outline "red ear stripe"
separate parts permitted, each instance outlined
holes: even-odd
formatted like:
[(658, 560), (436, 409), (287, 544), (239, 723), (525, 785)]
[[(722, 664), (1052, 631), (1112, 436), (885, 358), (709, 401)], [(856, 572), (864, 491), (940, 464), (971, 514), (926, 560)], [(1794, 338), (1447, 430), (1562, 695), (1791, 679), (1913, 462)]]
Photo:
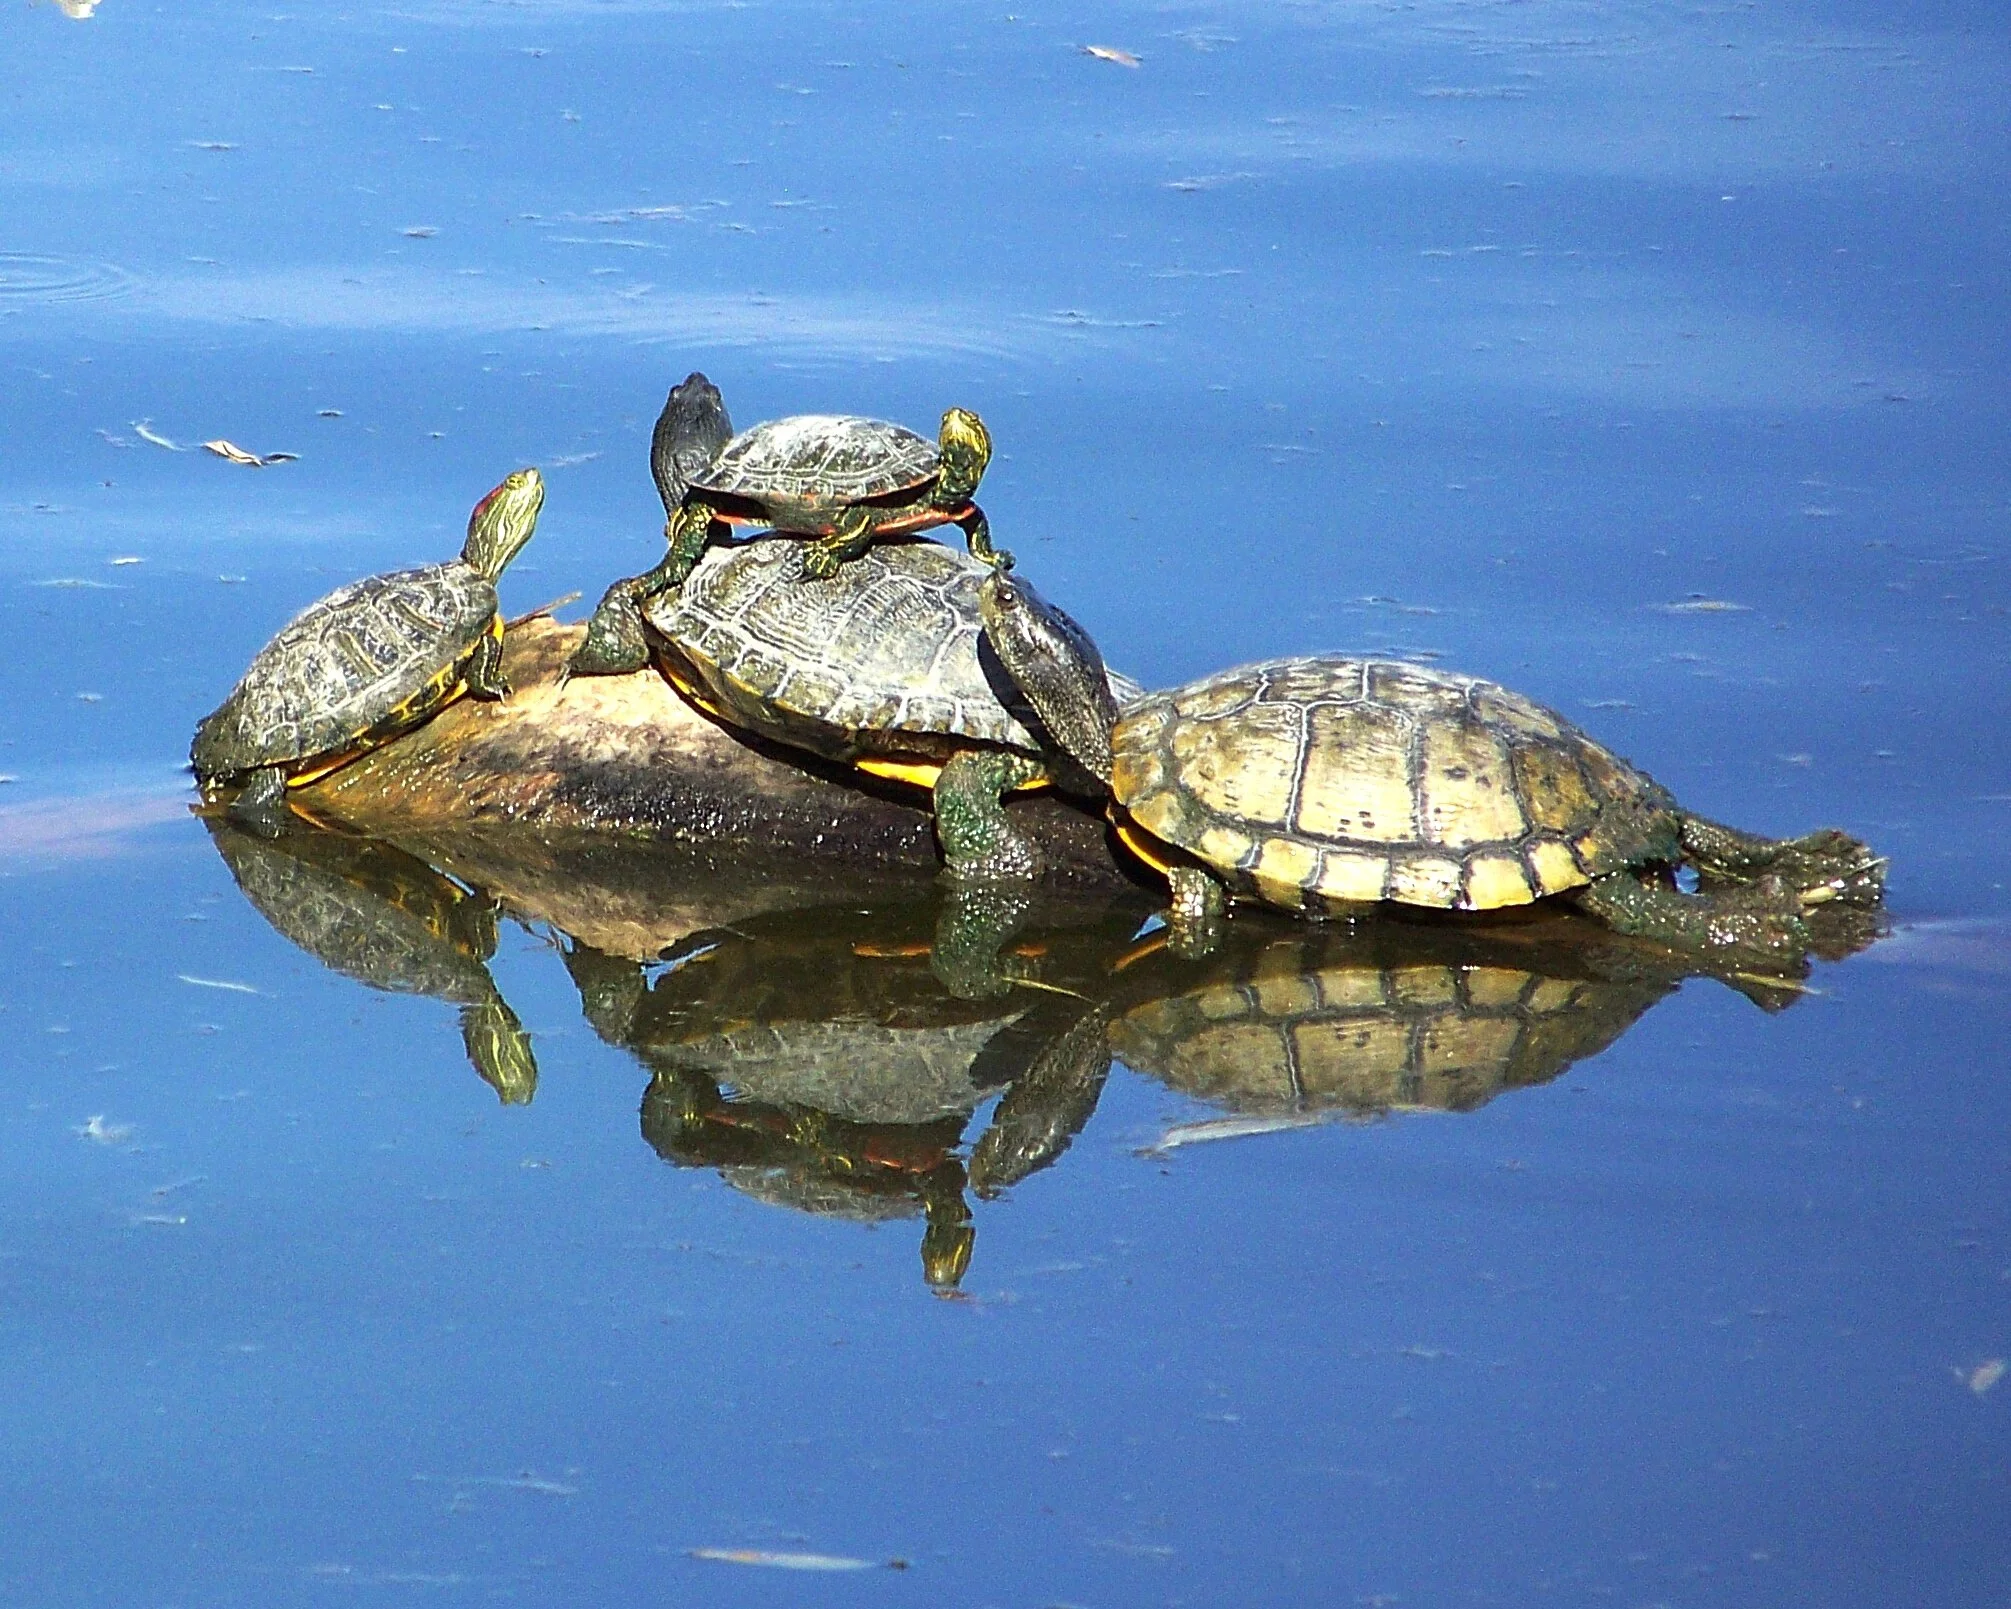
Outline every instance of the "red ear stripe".
[(507, 482), (500, 483), (481, 499), (472, 511), (469, 521), (467, 534), (472, 536), (489, 507), (504, 493)]

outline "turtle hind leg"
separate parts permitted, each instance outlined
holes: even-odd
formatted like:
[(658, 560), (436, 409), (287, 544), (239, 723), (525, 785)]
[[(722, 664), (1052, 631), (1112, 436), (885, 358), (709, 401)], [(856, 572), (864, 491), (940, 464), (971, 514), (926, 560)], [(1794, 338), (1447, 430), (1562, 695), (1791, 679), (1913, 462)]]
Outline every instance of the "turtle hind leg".
[(1624, 870), (1602, 877), (1572, 895), (1578, 907), (1623, 934), (1650, 940), (1704, 963), (1707, 969), (1727, 967), (1780, 975), (1799, 973), (1805, 963), (1812, 937), (1803, 915), (1799, 891), (1770, 875), (1738, 888), (1687, 895), (1661, 881)]
[(1003, 956), (1004, 947), (1023, 925), (1032, 907), (1031, 885), (995, 882), (954, 883), (948, 890), (935, 929), (930, 956), (931, 971), (955, 999), (980, 1000), (1001, 997), (1031, 974), (1026, 962)]
[(1226, 893), (1220, 881), (1201, 868), (1189, 865), (1172, 865), (1166, 871), (1171, 897), (1167, 920), (1169, 949), (1185, 959), (1199, 959), (1212, 953), (1221, 944), (1227, 905)]
[(268, 839), (278, 837), (284, 829), (289, 813), (286, 797), (286, 770), (279, 765), (252, 771), (226, 809), (227, 816)]
[(1004, 793), (1043, 777), (1045, 768), (1033, 757), (1002, 750), (977, 749), (961, 751), (945, 763), (934, 787), (935, 829), (945, 857), (945, 875), (955, 883), (1028, 882), (1037, 877), (1041, 863), (1034, 845), (1009, 819), (1001, 803)]
[(585, 638), (566, 663), (563, 677), (622, 674), (642, 669), (649, 663), (649, 647), (638, 599), (645, 577), (622, 579), (610, 586), (588, 621)]
[(1776, 840), (1748, 834), (1701, 817), (1684, 815), (1679, 826), (1682, 849), (1704, 879), (1746, 884), (1763, 877), (1776, 878), (1796, 891), (1804, 908), (1838, 901), (1861, 908), (1874, 908), (1882, 901), (1885, 861), (1860, 841), (1832, 828), (1791, 839)]
[(863, 554), (872, 542), (875, 532), (872, 509), (861, 505), (854, 505), (843, 510), (835, 520), (830, 534), (810, 543), (803, 559), (802, 574), (809, 579), (827, 579), (835, 575), (843, 564)]

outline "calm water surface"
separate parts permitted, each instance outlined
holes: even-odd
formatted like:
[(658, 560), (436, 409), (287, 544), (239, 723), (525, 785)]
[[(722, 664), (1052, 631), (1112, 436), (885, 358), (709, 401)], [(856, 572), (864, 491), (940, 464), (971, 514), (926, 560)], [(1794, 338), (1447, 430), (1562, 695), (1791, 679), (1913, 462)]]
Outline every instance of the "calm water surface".
[[(2006, 516), (2009, 29), (1991, 6), (1502, 4), (1105, 6), (1090, 12), (460, 0), (275, 11), (106, 0), (88, 18), (8, 0), (0, 126), (1, 766), (0, 1337), (5, 1600), (27, 1604), (620, 1603), (1997, 1605), (2011, 1589), (2011, 1289)], [(1715, 980), (1442, 936), (1240, 947), (1212, 973), (1148, 957), (1114, 973), (1143, 908), (1035, 911), (1013, 943), (1076, 993), (956, 1000), (929, 967), (934, 891), (841, 887), (791, 914), (707, 870), (643, 869), (647, 952), (401, 854), (218, 843), (187, 813), (186, 734), (284, 617), (346, 578), (453, 552), (473, 498), (521, 462), (551, 482), (541, 535), (503, 582), (510, 609), (601, 586), (661, 553), (645, 440), (666, 384), (702, 365), (743, 420), (820, 408), (931, 422), (950, 400), (979, 408), (1001, 444), (984, 499), (1000, 540), (1148, 681), (1313, 647), (1398, 652), (1504, 680), (1565, 711), (1709, 814), (1773, 833), (1837, 823), (1891, 854), (1894, 935), (1771, 1012)], [(1437, 1034), (1459, 1076), (1379, 1086), (1201, 1042), (1234, 999), (1252, 1031), (1373, 1000), (1381, 1030)], [(536, 1067), (469, 1056), (469, 1023), (517, 1025)], [(245, 470), (193, 446), (216, 437), (299, 461)], [(869, 1567), (785, 1573), (776, 1553)]]

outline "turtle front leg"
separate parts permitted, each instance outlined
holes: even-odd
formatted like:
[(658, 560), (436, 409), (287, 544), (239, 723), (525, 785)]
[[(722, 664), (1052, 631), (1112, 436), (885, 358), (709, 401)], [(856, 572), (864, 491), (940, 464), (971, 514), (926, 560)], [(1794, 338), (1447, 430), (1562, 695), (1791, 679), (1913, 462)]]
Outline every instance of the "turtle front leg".
[(1186, 959), (1199, 959), (1212, 953), (1221, 944), (1227, 911), (1226, 891), (1219, 880), (1200, 867), (1177, 865), (1166, 868), (1171, 898), (1167, 919), (1170, 950)]
[(965, 512), (954, 520), (965, 535), (968, 549), (972, 556), (999, 570), (1011, 570), (1014, 566), (1014, 556), (1010, 551), (994, 547), (991, 540), (988, 521), (982, 510), (976, 504), (969, 504)]
[(1025, 961), (1004, 959), (1003, 948), (1024, 923), (1032, 906), (1030, 887), (1008, 882), (956, 883), (947, 892), (937, 921), (930, 954), (931, 971), (954, 998), (969, 1000), (993, 999), (1005, 994), (1031, 973)]
[(1796, 972), (1803, 966), (1812, 940), (1798, 890), (1771, 875), (1738, 888), (1687, 895), (1659, 881), (1643, 879), (1627, 869), (1598, 879), (1572, 896), (1577, 906), (1621, 933), (1654, 941), (1712, 966), (1746, 968), (1773, 973)]
[(945, 876), (956, 883), (1025, 882), (1036, 878), (1041, 865), (1036, 847), (1009, 819), (1003, 807), (1003, 794), (1045, 776), (1045, 768), (1034, 758), (1003, 750), (974, 749), (960, 752), (945, 764), (934, 787), (934, 814), (937, 836), (945, 857)]
[(650, 661), (650, 649), (638, 599), (646, 577), (620, 579), (610, 586), (588, 621), (585, 638), (566, 663), (561, 678), (623, 674), (643, 669)]
[(473, 652), (465, 674), (465, 684), (470, 695), (480, 699), (494, 701), (506, 698), (513, 689), (501, 673), (503, 642), (501, 633), (490, 633), (481, 639)]
[(712, 506), (694, 498), (682, 504), (667, 523), (665, 533), (669, 548), (664, 560), (641, 580), (641, 597), (653, 597), (665, 590), (681, 586), (697, 563), (712, 536), (717, 514)]
[(286, 769), (279, 765), (252, 771), (226, 809), (227, 816), (269, 839), (279, 837), (289, 816), (286, 801)]
[(813, 579), (827, 579), (836, 574), (843, 564), (863, 554), (872, 542), (875, 533), (873, 510), (860, 504), (843, 509), (834, 522), (832, 533), (811, 543), (804, 556), (802, 570), (804, 576)]
[(1865, 909), (1882, 902), (1885, 862), (1860, 841), (1832, 828), (1791, 839), (1775, 840), (1748, 834), (1701, 817), (1684, 816), (1680, 822), (1681, 845), (1702, 876), (1744, 884), (1769, 875), (1794, 888), (1805, 908), (1837, 901)]

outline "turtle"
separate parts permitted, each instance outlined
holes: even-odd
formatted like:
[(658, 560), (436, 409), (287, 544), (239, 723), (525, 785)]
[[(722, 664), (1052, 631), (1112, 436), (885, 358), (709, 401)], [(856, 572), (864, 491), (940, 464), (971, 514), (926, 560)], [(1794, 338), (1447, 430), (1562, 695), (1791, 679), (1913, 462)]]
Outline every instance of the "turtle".
[[(1012, 555), (992, 547), (986, 517), (970, 500), (992, 453), (989, 432), (976, 414), (956, 406), (945, 411), (936, 443), (900, 425), (858, 416), (809, 414), (768, 421), (735, 434), (717, 386), (696, 371), (671, 390), (652, 434), (651, 468), (666, 512), (666, 556), (656, 569), (611, 588), (600, 610), (629, 610), (684, 582), (712, 537), (724, 526), (766, 526), (784, 535), (818, 539), (810, 543), (803, 573), (811, 579), (829, 578), (879, 536), (909, 535), (941, 524), (958, 524), (971, 554), (986, 563), (1010, 568)], [(568, 667), (577, 675), (601, 672), (590, 654)]]
[(232, 821), (211, 818), (204, 823), (243, 895), (277, 932), (329, 968), (376, 990), (433, 997), (459, 1006), (463, 1042), (471, 1064), (504, 1104), (527, 1104), (536, 1090), (538, 1071), (528, 1035), (496, 985), (487, 965), (498, 943), (497, 903), (390, 844), (294, 823), (278, 834), (256, 833)]
[[(1314, 918), (1360, 914), (1380, 903), (1487, 912), (1561, 894), (1618, 930), (1726, 963), (1779, 968), (1800, 963), (1812, 941), (1802, 913), (1834, 899), (1875, 907), (1881, 897), (1884, 861), (1838, 830), (1787, 840), (1762, 839), (1685, 812), (1660, 785), (1555, 713), (1495, 683), (1416, 664), (1321, 653), (1236, 667), (1118, 705), (1090, 637), (1015, 576), (994, 570), (979, 588), (987, 641), (1058, 745), (1107, 791), (1120, 838), (1170, 881), (1175, 942), (1195, 954), (1209, 949), (1230, 895)], [(1696, 894), (1682, 892), (1675, 873), (1686, 866), (1699, 880)]]
[(261, 650), (225, 701), (198, 725), (191, 747), (191, 764), (206, 796), (227, 783), (239, 785), (227, 813), (267, 831), (283, 818), (286, 789), (314, 780), (426, 719), (464, 693), (499, 700), (510, 691), (499, 670), (504, 629), (495, 580), (534, 533), (545, 487), (535, 467), (510, 474), (474, 506), (461, 556), (442, 563), (367, 577), (311, 603)]
[[(565, 956), (590, 1021), (603, 1039), (626, 1048), (651, 1070), (641, 1114), (643, 1136), (661, 1156), (680, 1165), (716, 1167), (737, 1189), (808, 1212), (859, 1218), (924, 1215), (923, 1268), (932, 1288), (953, 1289), (968, 1266), (975, 1232), (964, 1187), (990, 1198), (1058, 1158), (1090, 1113), (1110, 1062), (1099, 1009), (1078, 992), (1056, 985), (979, 1001), (946, 988), (934, 953), (959, 897), (954, 891), (929, 902), (775, 911), (725, 929), (690, 934), (667, 954), (653, 979), (640, 966), (575, 943)], [(1085, 981), (1135, 925), (1123, 912), (1053, 908), (1022, 941), (1012, 932), (993, 936), (1027, 951), (1031, 968)], [(1002, 1086), (1008, 1090), (966, 1166), (957, 1153), (973, 1113)]]
[[(1245, 929), (1225, 933), (1223, 946), (1199, 964), (1176, 958), (1162, 931), (1156, 955), (1142, 947), (1118, 974), (1109, 1033), (1110, 1048), (1126, 1065), (1234, 1115), (1177, 1127), (1160, 1143), (1163, 1150), (1204, 1138), (1339, 1116), (1368, 1120), (1399, 1111), (1471, 1112), (1507, 1090), (1539, 1086), (1607, 1048), (1689, 975), (1688, 967), (1564, 912), (1547, 921), (1496, 929), (1389, 922), (1344, 926)], [(1790, 992), (1761, 1004), (1775, 1009), (1798, 998)]]

